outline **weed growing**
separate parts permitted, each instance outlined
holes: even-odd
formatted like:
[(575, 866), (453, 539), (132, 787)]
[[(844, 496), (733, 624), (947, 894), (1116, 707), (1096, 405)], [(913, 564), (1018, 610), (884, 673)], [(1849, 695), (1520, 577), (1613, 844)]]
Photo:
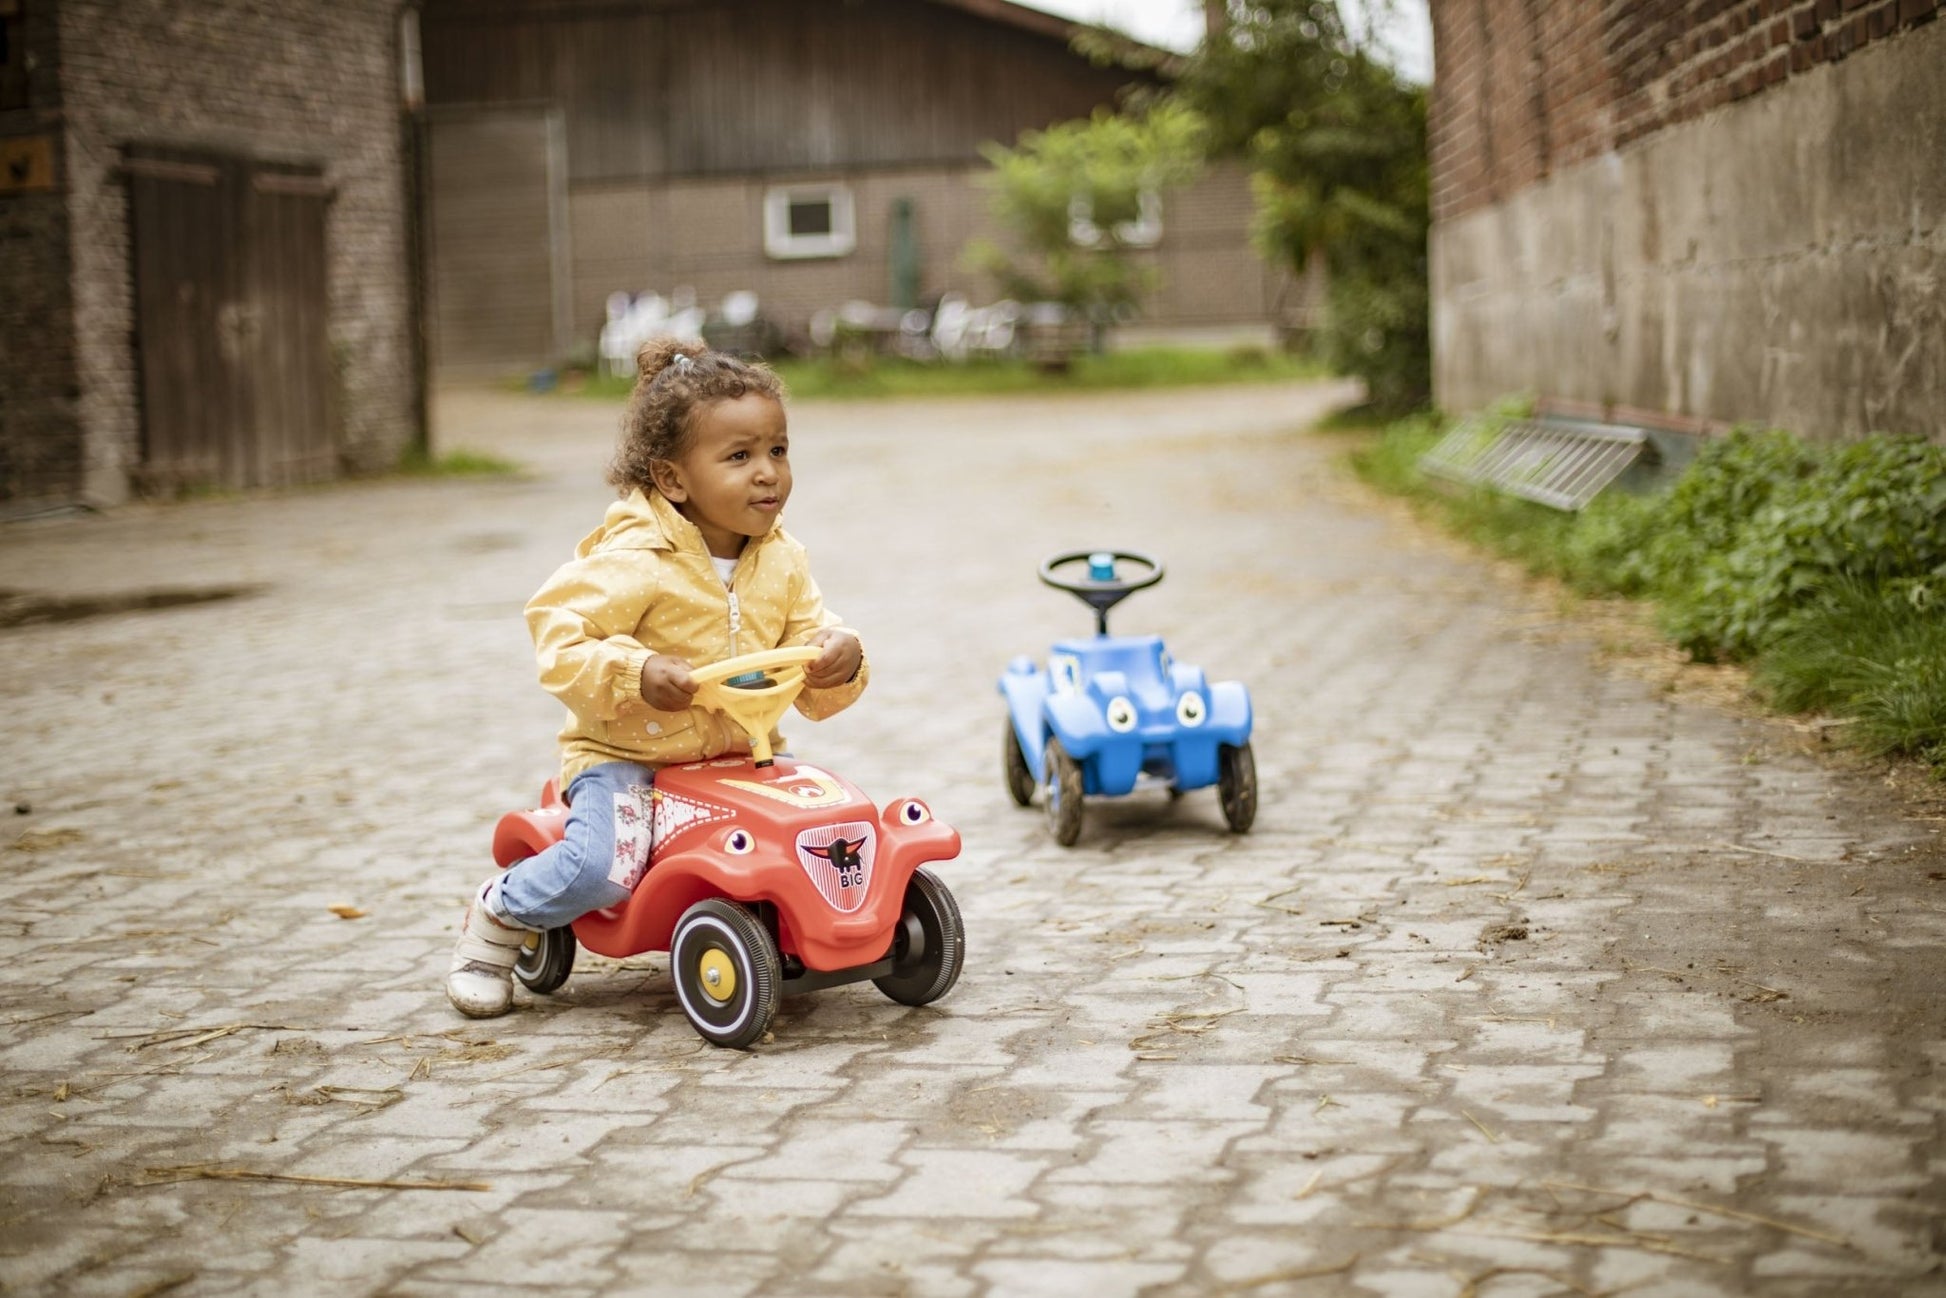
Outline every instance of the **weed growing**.
[(479, 452), (460, 450), (449, 452), (435, 458), (415, 448), (402, 455), (398, 465), (398, 473), (418, 477), (461, 477), (509, 476), (520, 473), (519, 466), (501, 458)]

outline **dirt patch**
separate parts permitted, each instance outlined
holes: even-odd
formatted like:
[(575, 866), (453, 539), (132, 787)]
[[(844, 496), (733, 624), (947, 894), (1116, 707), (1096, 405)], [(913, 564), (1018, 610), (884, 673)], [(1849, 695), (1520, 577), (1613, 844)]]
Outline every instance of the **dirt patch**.
[(150, 611), (231, 600), (254, 595), (267, 588), (258, 583), (201, 587), (162, 588), (86, 595), (60, 596), (27, 591), (0, 589), (0, 628), (75, 621), (120, 613)]

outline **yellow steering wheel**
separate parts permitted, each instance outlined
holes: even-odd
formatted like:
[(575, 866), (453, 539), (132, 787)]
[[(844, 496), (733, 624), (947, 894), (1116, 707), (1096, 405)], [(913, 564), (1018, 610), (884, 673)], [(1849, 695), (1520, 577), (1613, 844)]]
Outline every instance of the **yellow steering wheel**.
[(763, 768), (774, 763), (769, 734), (804, 687), (806, 668), (823, 654), (823, 649), (815, 646), (787, 647), (736, 656), (690, 671), (690, 677), (698, 687), (692, 703), (719, 711), (746, 730), (755, 765)]

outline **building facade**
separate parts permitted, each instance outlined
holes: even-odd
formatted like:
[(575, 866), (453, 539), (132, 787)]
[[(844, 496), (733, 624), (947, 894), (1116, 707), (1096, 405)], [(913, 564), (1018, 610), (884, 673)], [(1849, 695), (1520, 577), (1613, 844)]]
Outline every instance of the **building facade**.
[[(427, 0), (419, 17), (429, 125), (428, 196), (435, 366), (444, 374), (531, 366), (595, 340), (611, 294), (689, 291), (703, 305), (737, 292), (755, 293), (765, 317), (796, 333), (814, 312), (855, 300), (884, 305), (956, 291), (979, 303), (994, 290), (961, 260), (975, 236), (991, 236), (980, 146), (1112, 106), (1131, 73), (1094, 65), (1070, 49), (1073, 23), (1000, 0)], [(1243, 172), (1230, 168), (1162, 198), (1155, 246), (1139, 254), (1161, 273), (1142, 322), (1161, 327), (1268, 326), (1297, 312), (1305, 287), (1262, 262), (1249, 247), (1250, 192)]]
[(393, 0), (292, 0), (270, 7), (247, 0), (0, 0), (6, 66), (0, 84), (0, 316), (0, 513), (17, 514), (51, 506), (116, 503), (135, 493), (196, 485), (250, 487), (311, 480), (390, 465), (421, 432), (411, 241), (410, 181), (402, 107), (399, 5)]
[(1556, 407), (1678, 430), (1709, 431), (1751, 421), (1831, 440), (1878, 431), (1946, 437), (1946, 30), (1938, 0), (1601, 0), (1431, 0), (1436, 68), (1430, 126), (1434, 223), (1431, 240), (1435, 398), (1447, 410), (1476, 409), (1506, 394), (1529, 393)]

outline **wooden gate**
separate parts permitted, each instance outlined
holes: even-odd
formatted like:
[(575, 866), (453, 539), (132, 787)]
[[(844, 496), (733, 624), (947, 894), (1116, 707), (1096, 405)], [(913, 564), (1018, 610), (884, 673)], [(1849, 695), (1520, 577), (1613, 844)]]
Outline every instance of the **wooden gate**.
[(326, 187), (318, 169), (185, 150), (132, 148), (125, 162), (129, 183), (143, 423), (141, 486), (150, 491), (205, 485), (244, 488), (320, 480), (332, 476), (337, 466), (338, 401), (328, 342), (328, 274), (325, 256)]

